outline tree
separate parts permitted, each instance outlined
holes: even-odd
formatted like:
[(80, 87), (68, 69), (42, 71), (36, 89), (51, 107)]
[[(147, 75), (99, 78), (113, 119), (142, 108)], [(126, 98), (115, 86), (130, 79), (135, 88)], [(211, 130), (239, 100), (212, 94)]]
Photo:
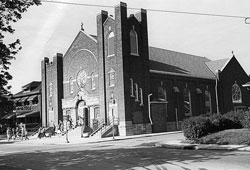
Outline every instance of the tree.
[(4, 38), (7, 33), (13, 34), (15, 30), (11, 25), (15, 22), (16, 22), (22, 18), (21, 14), (25, 12), (30, 6), (35, 5), (39, 5), (41, 4), (40, 0), (0, 0), (0, 103), (4, 102), (6, 101), (6, 97), (10, 95), (12, 93), (9, 91), (11, 87), (12, 86), (8, 85), (8, 81), (12, 79), (12, 77), (9, 73), (8, 70), (12, 60), (16, 57), (13, 57), (16, 55), (21, 48), (20, 40), (19, 39), (9, 44), (5, 44), (4, 42)]

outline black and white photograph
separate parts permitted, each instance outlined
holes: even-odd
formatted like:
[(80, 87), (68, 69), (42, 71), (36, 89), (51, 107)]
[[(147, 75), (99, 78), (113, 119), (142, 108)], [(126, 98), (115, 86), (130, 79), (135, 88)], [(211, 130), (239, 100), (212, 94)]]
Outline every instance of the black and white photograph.
[(250, 170), (250, 4), (249, 0), (112, 0), (0, 0), (0, 170), (174, 170)]

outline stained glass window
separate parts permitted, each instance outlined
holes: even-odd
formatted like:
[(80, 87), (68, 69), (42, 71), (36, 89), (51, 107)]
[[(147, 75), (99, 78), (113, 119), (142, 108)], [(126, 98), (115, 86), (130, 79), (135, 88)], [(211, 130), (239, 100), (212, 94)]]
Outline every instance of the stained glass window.
[(185, 116), (191, 116), (192, 114), (191, 101), (191, 97), (190, 90), (187, 88), (185, 88), (183, 92), (184, 102), (184, 110)]
[(137, 35), (135, 31), (136, 30), (131, 30), (130, 33), (130, 50), (131, 54), (139, 55), (138, 54), (138, 40)]
[(232, 102), (235, 103), (242, 103), (242, 95), (241, 90), (238, 84), (236, 82), (232, 87)]
[(109, 74), (109, 86), (111, 87), (115, 86), (115, 70), (113, 69), (111, 69), (108, 74)]
[(205, 110), (206, 114), (212, 114), (211, 101), (211, 93), (207, 90), (205, 90)]
[(111, 32), (108, 37), (108, 56), (110, 56), (114, 55), (115, 51), (114, 50), (115, 43), (114, 45), (114, 34), (115, 33)]

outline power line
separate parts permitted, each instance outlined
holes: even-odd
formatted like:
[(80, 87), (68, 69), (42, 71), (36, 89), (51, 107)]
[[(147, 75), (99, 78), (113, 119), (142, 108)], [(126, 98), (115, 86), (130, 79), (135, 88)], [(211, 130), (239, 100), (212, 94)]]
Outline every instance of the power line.
[[(195, 15), (205, 16), (220, 17), (229, 18), (246, 19), (250, 17), (244, 16), (232, 15), (220, 14), (204, 13), (192, 12), (182, 11), (168, 10), (156, 9), (152, 9), (148, 8), (147, 11), (157, 12), (174, 13), (180, 14)], [(55, 3), (62, 4), (71, 5), (88, 6), (93, 7), (110, 8), (114, 8), (114, 6), (105, 5), (89, 4), (81, 3), (65, 2), (53, 0), (41, 0), (41, 2)], [(142, 8), (134, 8), (128, 7), (128, 9), (139, 10)]]

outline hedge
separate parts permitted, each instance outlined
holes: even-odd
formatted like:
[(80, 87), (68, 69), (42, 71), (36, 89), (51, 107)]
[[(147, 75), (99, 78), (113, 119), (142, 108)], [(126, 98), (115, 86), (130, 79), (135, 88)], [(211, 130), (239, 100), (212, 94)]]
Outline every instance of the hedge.
[(206, 116), (202, 115), (188, 118), (183, 121), (182, 123), (182, 127), (184, 134), (184, 136), (188, 139), (197, 139), (207, 135), (210, 133), (214, 133), (215, 132), (224, 130), (229, 129), (250, 128), (250, 111), (246, 111), (246, 112), (242, 111), (234, 112), (232, 111), (222, 115), (218, 114), (214, 114), (210, 116)]
[(184, 136), (189, 139), (196, 139), (206, 135), (210, 132), (211, 126), (211, 121), (207, 118), (209, 117), (200, 116), (196, 116), (198, 117), (192, 117), (184, 120), (182, 124), (182, 128), (184, 133)]

